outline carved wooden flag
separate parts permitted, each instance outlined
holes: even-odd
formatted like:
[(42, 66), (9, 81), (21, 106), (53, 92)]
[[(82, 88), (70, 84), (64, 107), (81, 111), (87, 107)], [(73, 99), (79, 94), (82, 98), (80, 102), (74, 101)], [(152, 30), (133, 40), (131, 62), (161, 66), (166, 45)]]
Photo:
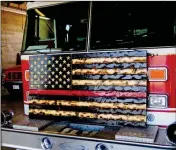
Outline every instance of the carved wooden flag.
[[(77, 120), (89, 121), (99, 123), (107, 123), (111, 125), (115, 125), (122, 124), (127, 125), (129, 124), (137, 126), (146, 126), (146, 109), (147, 87), (147, 51), (133, 51), (101, 52), (90, 53), (68, 54), (47, 55), (31, 56), (30, 61), (30, 116), (39, 116), (72, 117), (79, 119)], [(42, 96), (35, 95), (37, 94), (42, 95)]]

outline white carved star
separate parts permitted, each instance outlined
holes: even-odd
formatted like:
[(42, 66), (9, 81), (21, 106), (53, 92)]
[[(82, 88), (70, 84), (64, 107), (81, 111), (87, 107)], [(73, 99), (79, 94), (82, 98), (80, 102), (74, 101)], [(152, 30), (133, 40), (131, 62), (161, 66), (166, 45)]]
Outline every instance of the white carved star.
[(54, 71), (50, 73), (52, 73), (53, 76), (55, 73)]
[(70, 73), (68, 70), (67, 72), (68, 76)]
[(53, 63), (52, 65), (53, 69), (55, 66)]
[(46, 81), (47, 81), (47, 78), (43, 79)]
[(33, 68), (33, 64), (31, 64), (30, 67)]
[(44, 65), (45, 69), (47, 66), (48, 65)]
[(40, 64), (38, 64), (38, 68), (40, 68)]
[(60, 55), (59, 60), (62, 60), (62, 57)]
[(67, 88), (70, 88), (70, 85), (67, 85)]
[(59, 61), (57, 60), (55, 62), (57, 65)]
[(59, 64), (59, 67), (62, 67), (62, 64)]
[(52, 61), (48, 60), (48, 64), (51, 64), (51, 62)]
[(68, 62), (67, 67), (70, 67), (70, 64)]
[(63, 71), (66, 71), (66, 68), (64, 66)]
[(62, 88), (62, 85), (60, 83), (59, 88)]
[(55, 57), (52, 57), (52, 60), (55, 60)]
[(48, 85), (45, 84), (44, 86), (46, 89)]
[(45, 69), (41, 68), (41, 72), (42, 71)]
[(55, 78), (58, 78), (58, 75), (55, 75)]
[(37, 64), (36, 60), (35, 62), (34, 60), (34, 64)]
[(55, 79), (54, 78), (50, 79), (54, 82)]
[(44, 61), (42, 59), (41, 64), (44, 64)]
[(60, 70), (59, 74), (61, 75), (62, 73)]
[(55, 68), (56, 71), (58, 71), (58, 68)]
[(67, 56), (67, 60), (71, 59), (69, 58), (71, 57)]
[(55, 84), (58, 84), (58, 81), (55, 81)]
[(70, 80), (68, 77), (67, 79), (68, 83)]
[(48, 75), (48, 78), (51, 78), (51, 75)]
[(51, 84), (51, 81), (48, 81), (48, 84)]
[(47, 57), (43, 58), (46, 60), (47, 60)]
[(63, 63), (65, 64), (66, 62), (64, 59)]
[(52, 88), (56, 87), (54, 86), (56, 85), (52, 85)]
[(66, 84), (65, 80), (64, 82), (63, 80), (63, 84)]
[(60, 83), (62, 80), (60, 77), (59, 79)]
[(47, 74), (46, 70), (44, 73), (45, 74)]
[(39, 56), (37, 60), (40, 60), (40, 58)]
[(51, 68), (48, 68), (49, 71), (51, 71)]

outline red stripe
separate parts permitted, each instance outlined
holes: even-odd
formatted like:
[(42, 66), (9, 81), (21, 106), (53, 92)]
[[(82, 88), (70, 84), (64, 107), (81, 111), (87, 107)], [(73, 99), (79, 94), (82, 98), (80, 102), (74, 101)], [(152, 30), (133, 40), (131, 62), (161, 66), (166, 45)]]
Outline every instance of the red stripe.
[(85, 91), (79, 90), (30, 90), (29, 93), (31, 94), (48, 95), (58, 95), (75, 96), (107, 96), (124, 97), (129, 97), (140, 98), (144, 98), (146, 97), (146, 93), (144, 92), (125, 92), (109, 91), (91, 91), (83, 90)]
[(176, 110), (166, 110), (168, 109), (164, 110), (165, 109), (161, 110), (146, 110), (149, 112), (164, 112), (171, 113), (175, 112), (176, 114)]
[(167, 126), (161, 125), (158, 126), (161, 128), (167, 128)]

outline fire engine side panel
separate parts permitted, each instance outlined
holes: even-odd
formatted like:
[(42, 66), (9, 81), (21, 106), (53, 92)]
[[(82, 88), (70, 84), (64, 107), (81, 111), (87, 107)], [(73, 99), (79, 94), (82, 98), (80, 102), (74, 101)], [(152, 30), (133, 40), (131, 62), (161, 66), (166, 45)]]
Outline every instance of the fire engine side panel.
[(28, 115), (29, 108), (28, 99), (28, 95), (27, 95), (29, 88), (29, 82), (26, 80), (25, 73), (26, 70), (29, 70), (29, 62), (28, 58), (30, 57), (26, 56), (28, 57), (22, 57), (21, 61), (22, 67), (22, 75), (23, 89), (23, 94), (24, 108), (24, 114), (27, 115)]
[(176, 95), (175, 94), (176, 84), (174, 84), (175, 80), (175, 71), (176, 63), (175, 59), (176, 55), (163, 55), (159, 56), (149, 56), (148, 59), (148, 67), (167, 67), (168, 71), (168, 77), (167, 81), (163, 81), (159, 82), (158, 81), (154, 82), (149, 82), (149, 93), (166, 94), (168, 95), (169, 102), (168, 104), (168, 108), (174, 108), (176, 107), (176, 103), (175, 99)]
[[(163, 109), (151, 108), (147, 108), (147, 113), (149, 117), (151, 115), (154, 116), (154, 120), (150, 121), (151, 120), (147, 120), (147, 123), (150, 124), (155, 125), (166, 126), (175, 121), (176, 115), (176, 99), (175, 101), (176, 95), (176, 75), (175, 77), (176, 71), (176, 65), (175, 67), (176, 61), (176, 49), (174, 48), (165, 48), (163, 49), (152, 49), (148, 50), (149, 55), (150, 54), (155, 54), (152, 56), (148, 56), (148, 67), (167, 67), (168, 71), (168, 77), (167, 81), (160, 81), (162, 82), (154, 81), (150, 81), (149, 84), (148, 90), (149, 94), (166, 94), (168, 97), (168, 108)], [(22, 58), (22, 70), (23, 82), (23, 86), (25, 114), (28, 115), (28, 106), (29, 108), (27, 97), (27, 93), (29, 90), (29, 83), (25, 78), (25, 70), (29, 70), (29, 55), (23, 55)], [(163, 121), (163, 116), (165, 116), (165, 118)], [(40, 91), (36, 92), (37, 93)]]
[[(148, 59), (148, 67), (166, 67), (167, 69), (167, 80), (165, 81), (150, 81), (149, 83), (148, 90), (149, 94), (160, 94), (167, 95), (168, 97), (168, 107), (166, 108), (148, 108), (147, 111), (147, 120), (148, 124), (154, 125), (167, 126), (172, 123), (176, 121), (176, 49), (174, 48), (169, 49), (165, 48), (166, 49), (162, 49), (154, 50), (153, 52), (154, 56), (149, 56)], [(151, 54), (152, 54), (152, 49), (151, 51), (147, 51)]]

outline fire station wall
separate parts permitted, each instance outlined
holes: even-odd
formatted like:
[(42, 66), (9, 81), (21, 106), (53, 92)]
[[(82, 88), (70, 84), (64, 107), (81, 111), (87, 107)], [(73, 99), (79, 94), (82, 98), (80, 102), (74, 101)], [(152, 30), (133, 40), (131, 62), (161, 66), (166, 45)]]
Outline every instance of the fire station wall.
[(26, 15), (12, 12), (1, 10), (1, 47), (2, 53), (1, 51), (2, 59), (2, 69), (5, 69), (16, 66), (16, 56), (21, 50), (23, 35), (24, 28), (25, 24)]

